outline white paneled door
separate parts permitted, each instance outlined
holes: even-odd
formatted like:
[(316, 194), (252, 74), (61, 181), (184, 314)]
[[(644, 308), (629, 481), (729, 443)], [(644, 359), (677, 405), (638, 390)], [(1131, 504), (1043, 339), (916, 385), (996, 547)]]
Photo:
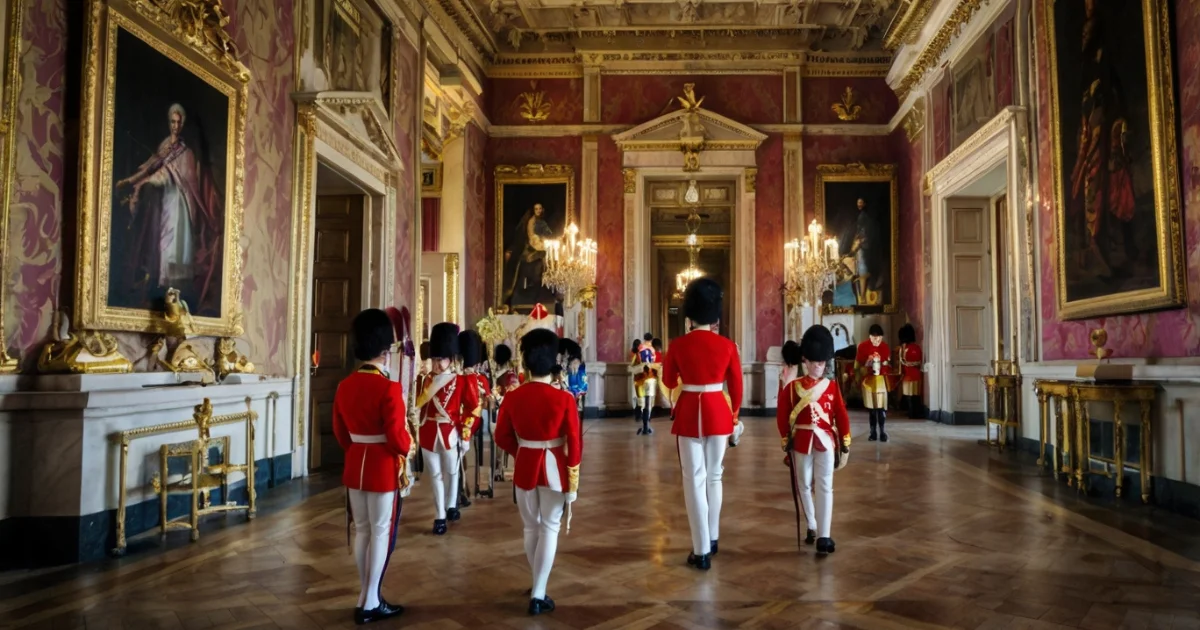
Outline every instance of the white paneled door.
[(950, 385), (953, 391), (952, 412), (983, 413), (985, 401), (981, 375), (988, 373), (994, 345), (994, 306), (992, 302), (992, 264), (988, 199), (954, 198), (948, 200), (949, 232), (950, 327)]

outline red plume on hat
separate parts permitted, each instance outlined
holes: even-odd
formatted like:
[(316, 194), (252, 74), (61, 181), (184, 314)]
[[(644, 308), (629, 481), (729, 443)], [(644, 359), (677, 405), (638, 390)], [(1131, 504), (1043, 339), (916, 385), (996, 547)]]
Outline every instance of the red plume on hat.
[(541, 303), (537, 303), (531, 312), (529, 318), (535, 320), (541, 320), (547, 318), (549, 314), (545, 307)]

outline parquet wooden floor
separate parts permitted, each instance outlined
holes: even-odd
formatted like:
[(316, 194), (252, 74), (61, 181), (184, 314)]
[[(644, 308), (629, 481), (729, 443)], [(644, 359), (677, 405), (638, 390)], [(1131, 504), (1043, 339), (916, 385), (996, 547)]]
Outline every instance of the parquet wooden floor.
[[(587, 422), (581, 489), (570, 533), (562, 536), (549, 591), (560, 608), (536, 619), (525, 615), (530, 577), (522, 549), (520, 521), (507, 484), (499, 486), (496, 500), (477, 499), (445, 538), (430, 535), (432, 509), (427, 486), (418, 487), (404, 505), (402, 529), (384, 588), (386, 597), (409, 607), (403, 617), (373, 626), (442, 629), (465, 628), (766, 628), (924, 628), (1200, 628), (1200, 564), (1094, 520), (954, 455), (958, 452), (978, 453), (981, 430), (893, 420), (888, 445), (857, 438), (848, 468), (836, 475), (834, 528), (838, 552), (818, 562), (809, 548), (797, 551), (793, 503), (772, 419), (748, 419), (747, 436), (727, 457), (720, 553), (708, 574), (685, 567), (689, 539), (674, 442), (664, 422), (650, 439), (635, 436), (633, 421), (605, 420)], [(342, 491), (333, 489), (286, 510), (210, 534), (183, 548), (128, 558), (58, 584), (0, 601), (0, 626), (48, 628), (349, 628), (357, 591), (357, 573), (347, 546)], [(855, 433), (865, 435), (864, 417), (856, 416)]]

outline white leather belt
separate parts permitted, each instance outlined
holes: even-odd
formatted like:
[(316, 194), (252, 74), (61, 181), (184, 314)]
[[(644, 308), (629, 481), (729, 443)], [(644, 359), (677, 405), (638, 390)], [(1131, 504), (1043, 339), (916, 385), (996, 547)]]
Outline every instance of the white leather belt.
[(366, 444), (381, 444), (387, 442), (386, 436), (382, 434), (370, 435), (363, 435), (351, 433), (350, 436), (352, 442)]
[(682, 391), (687, 392), (702, 393), (719, 392), (723, 391), (724, 383), (711, 383), (713, 384), (698, 385), (686, 384), (682, 385)]
[(518, 443), (521, 448), (538, 449), (549, 449), (564, 446), (565, 444), (565, 439), (561, 437), (553, 440), (543, 441), (535, 441), (522, 439), (518, 438)]

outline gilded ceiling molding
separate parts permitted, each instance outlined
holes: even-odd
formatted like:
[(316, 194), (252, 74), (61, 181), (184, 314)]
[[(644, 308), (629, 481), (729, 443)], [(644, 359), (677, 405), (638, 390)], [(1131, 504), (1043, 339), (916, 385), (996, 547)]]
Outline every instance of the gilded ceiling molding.
[(894, 19), (883, 37), (883, 47), (888, 50), (895, 50), (905, 44), (916, 44), (921, 31), (924, 27), (935, 4), (935, 0), (904, 0), (899, 10), (898, 17)]
[(583, 78), (585, 67), (597, 67), (605, 75), (674, 75), (779, 74), (799, 66), (802, 77), (886, 77), (892, 62), (891, 55), (831, 54), (815, 54), (797, 50), (729, 51), (699, 49), (676, 51), (587, 51), (575, 53), (500, 54), (487, 66), (486, 75), (491, 78)]
[(958, 4), (952, 11), (941, 27), (924, 48), (896, 89), (898, 100), (905, 101), (912, 90), (919, 85), (927, 73), (936, 68), (953, 41), (960, 35), (963, 29), (983, 6), (989, 4), (992, 0), (959, 0)]
[(575, 124), (571, 125), (540, 125), (535, 127), (527, 125), (490, 125), (486, 130), (490, 137), (499, 138), (524, 138), (565, 137), (595, 135), (610, 135), (629, 129), (632, 125), (602, 124)]

